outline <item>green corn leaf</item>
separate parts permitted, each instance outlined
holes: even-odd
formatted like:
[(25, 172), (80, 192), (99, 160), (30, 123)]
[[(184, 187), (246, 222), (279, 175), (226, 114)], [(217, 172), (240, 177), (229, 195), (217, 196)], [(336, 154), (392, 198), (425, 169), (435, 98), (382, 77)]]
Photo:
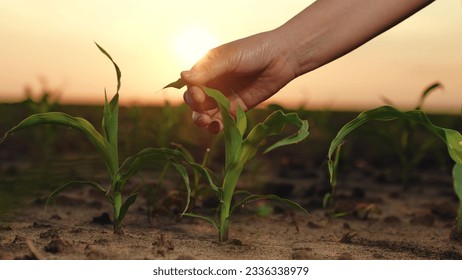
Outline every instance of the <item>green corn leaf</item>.
[[(102, 122), (103, 134), (105, 140), (107, 151), (109, 157), (110, 173), (112, 178), (117, 171), (119, 167), (118, 152), (118, 107), (117, 103), (118, 98), (118, 94), (116, 94), (109, 104), (106, 98), (103, 113), (103, 118)], [(117, 102), (116, 103), (114, 109), (114, 105), (113, 101)]]
[(179, 151), (173, 150), (166, 148), (146, 148), (141, 151), (137, 154), (133, 156), (128, 157), (122, 164), (119, 170), (122, 180), (127, 180), (138, 173), (140, 169), (152, 163), (161, 161), (168, 162), (168, 158), (167, 155), (174, 156), (181, 156), (181, 153)]
[(269, 194), (271, 195), (251, 195), (245, 198), (241, 201), (233, 206), (231, 210), (231, 213), (233, 213), (235, 209), (236, 209), (243, 206), (248, 203), (261, 200), (274, 200), (282, 203), (298, 210), (300, 210), (305, 213), (308, 214), (308, 212), (302, 206), (295, 202), (291, 200), (279, 197), (279, 196)]
[(176, 149), (180, 150), (181, 154), (182, 152), (183, 154), (187, 160), (187, 161), (191, 162), (195, 162), (193, 155), (191, 154), (189, 150), (184, 147), (183, 145), (176, 143), (171, 143)]
[[(397, 119), (401, 119), (413, 121), (425, 127), (446, 143), (450, 157), (457, 163), (462, 163), (462, 137), (460, 133), (454, 130), (440, 127), (432, 124), (425, 113), (419, 110), (415, 110), (406, 112), (402, 112), (390, 106), (384, 106), (375, 109), (363, 112), (354, 119), (342, 127), (331, 143), (328, 153), (329, 165), (332, 166), (332, 156), (337, 148), (349, 134), (353, 132), (357, 128), (372, 120), (379, 121), (388, 121)], [(329, 173), (332, 179), (334, 168), (330, 167), (331, 172)]]
[(121, 85), (120, 80), (121, 82), (121, 72), (118, 66), (114, 61), (110, 55), (98, 44), (95, 41), (95, 43), (98, 48), (104, 55), (108, 57), (113, 64), (115, 68), (117, 77), (117, 89), (116, 93), (120, 93), (119, 92)]
[(236, 124), (241, 135), (242, 136), (244, 135), (247, 129), (247, 120), (246, 115), (242, 108), (238, 105), (236, 116)]
[(186, 216), (194, 218), (198, 218), (203, 220), (209, 223), (218, 231), (219, 231), (219, 228), (216, 222), (212, 219), (208, 217), (196, 214), (190, 213), (184, 213), (183, 216)]
[(171, 163), (180, 175), (182, 178), (185, 185), (187, 191), (186, 202), (185, 208), (180, 216), (181, 216), (186, 212), (189, 207), (190, 202), (191, 190), (189, 177), (186, 168), (181, 164), (180, 164), (172, 162)]
[[(443, 141), (446, 145), (450, 156), (456, 164), (453, 170), (453, 174), (454, 188), (460, 202), (456, 227), (458, 231), (462, 230), (462, 145), (462, 136), (458, 131), (437, 126), (431, 123), (426, 114), (419, 110), (415, 110), (406, 112), (402, 112), (390, 106), (385, 106), (363, 112), (354, 119), (342, 127), (331, 143), (328, 153), (329, 163), (329, 170), (331, 181), (336, 177), (336, 167), (332, 157), (334, 153), (345, 138), (357, 128), (369, 121), (388, 121), (398, 119), (402, 119), (406, 121), (412, 121), (425, 127)], [(439, 86), (435, 85), (429, 88), (430, 90)]]
[(111, 177), (117, 172), (118, 167), (118, 106), (119, 92), (121, 84), (121, 73), (120, 69), (108, 52), (103, 49), (100, 45), (95, 42), (96, 45), (101, 52), (111, 61), (114, 66), (116, 72), (117, 80), (117, 89), (116, 93), (109, 103), (107, 97), (106, 91), (105, 94), (105, 102), (104, 106), (102, 123), (103, 135), (107, 142), (108, 153), (110, 162), (109, 162)]
[(299, 129), (298, 132), (293, 135), (289, 136), (278, 141), (266, 149), (265, 152), (266, 153), (279, 147), (300, 142), (308, 136), (308, 122), (300, 120), (297, 114), (293, 113), (286, 114), (281, 111), (276, 111), (267, 117), (265, 121), (255, 126), (249, 133), (244, 141), (240, 161), (246, 162), (256, 154), (262, 141), (271, 136), (281, 134), (286, 124), (293, 125)]
[(137, 174), (140, 169), (155, 162), (164, 162), (173, 164), (182, 177), (185, 183), (187, 188), (189, 188), (189, 178), (187, 181), (182, 169), (180, 172), (178, 164), (184, 162), (203, 176), (214, 190), (218, 189), (214, 183), (208, 171), (200, 165), (190, 161), (188, 159), (181, 151), (167, 148), (146, 148), (135, 155), (127, 158), (122, 164), (119, 170), (119, 173), (121, 177), (122, 184), (125, 185), (126, 181), (130, 179), (133, 175)]
[(67, 114), (59, 112), (47, 112), (49, 113), (36, 114), (32, 115), (25, 119), (16, 126), (6, 132), (4, 136), (0, 141), (1, 143), (11, 134), (19, 130), (29, 127), (41, 124), (47, 124), (60, 125), (70, 127), (79, 131), (90, 141), (104, 159), (106, 164), (108, 164), (109, 157), (103, 136), (95, 129), (91, 123), (84, 119), (79, 117), (73, 117)]
[(323, 208), (325, 208), (329, 207), (329, 206), (332, 201), (332, 194), (330, 193), (326, 193), (323, 198), (323, 200), (322, 204)]
[[(208, 88), (204, 88), (205, 93), (213, 98), (217, 103), (222, 116), (223, 125), (224, 129), (226, 158), (225, 169), (228, 169), (239, 157), (241, 147), (243, 140), (242, 141), (243, 136), (236, 122), (232, 117), (230, 113), (230, 105), (229, 101), (222, 93), (217, 90)], [(242, 119), (244, 114), (239, 112), (240, 119), (239, 121), (242, 130), (243, 123)]]
[(71, 181), (64, 184), (51, 193), (48, 197), (45, 204), (45, 210), (49, 204), (53, 202), (57, 195), (72, 185), (89, 185), (93, 187), (97, 190), (109, 196), (109, 199), (111, 199), (107, 190), (106, 190), (99, 184), (93, 181)]
[(117, 147), (118, 124), (118, 102), (119, 96), (117, 93), (108, 104), (107, 97), (105, 93), (105, 103), (103, 111), (103, 116), (102, 123), (103, 131), (108, 143)]
[[(120, 224), (123, 220), (127, 213), (129, 208), (136, 200), (139, 194), (137, 193), (133, 193), (128, 197), (122, 205), (120, 209), (120, 213), (118, 217), (118, 223)], [(116, 222), (115, 220), (114, 222)]]
[[(213, 173), (206, 167), (208, 159), (208, 157), (210, 153), (210, 149), (207, 149), (205, 153), (204, 157), (200, 165), (204, 170), (208, 171), (207, 174), (198, 171), (198, 168), (193, 168), (195, 185), (198, 186), (199, 184), (199, 178), (201, 174), (208, 176)], [(176, 143), (170, 143), (182, 152), (187, 162), (192, 163), (196, 163), (193, 156), (190, 152), (189, 150), (188, 150), (180, 144)]]
[(422, 106), (427, 96), (436, 89), (441, 88), (442, 88), (442, 86), (441, 84), (437, 82), (429, 86), (422, 94), (419, 100), (419, 102), (415, 109), (417, 110), (421, 109)]
[(453, 179), (454, 189), (457, 196), (459, 200), (459, 206), (457, 218), (456, 228), (457, 232), (462, 230), (462, 164), (458, 163), (456, 163), (453, 169), (452, 176), (453, 174)]
[(108, 104), (107, 97), (105, 93), (105, 104), (104, 106), (102, 123), (103, 133), (107, 144), (106, 145), (108, 149), (108, 154), (110, 158), (111, 170), (112, 175), (116, 173), (119, 167), (118, 154), (118, 100), (119, 96), (118, 92)]
[(337, 170), (338, 166), (340, 160), (341, 148), (344, 143), (343, 141), (339, 146), (337, 146), (335, 154), (333, 161), (329, 161), (328, 167), (329, 171), (329, 174), (331, 174), (330, 179), (330, 185), (331, 183), (333, 193), (334, 193), (337, 185), (337, 181), (336, 174), (334, 171)]
[(182, 78), (180, 78), (174, 82), (171, 83), (165, 86), (163, 89), (171, 87), (175, 88), (180, 89), (185, 86), (186, 86), (186, 84)]
[(286, 124), (290, 124), (296, 126), (299, 130), (294, 134), (278, 141), (274, 144), (267, 148), (264, 152), (264, 154), (279, 147), (298, 143), (305, 139), (309, 134), (308, 130), (309, 126), (307, 120), (301, 120), (296, 113), (291, 113), (287, 114), (283, 113), (281, 120)]

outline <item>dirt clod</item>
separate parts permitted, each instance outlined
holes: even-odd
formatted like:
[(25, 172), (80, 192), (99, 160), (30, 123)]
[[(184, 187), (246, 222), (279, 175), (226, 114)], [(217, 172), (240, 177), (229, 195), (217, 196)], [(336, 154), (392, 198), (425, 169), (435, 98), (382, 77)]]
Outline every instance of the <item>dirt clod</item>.
[(48, 243), (44, 248), (45, 251), (53, 254), (60, 253), (64, 252), (68, 244), (62, 240), (60, 239), (54, 239)]
[(93, 217), (92, 222), (101, 225), (112, 225), (113, 223), (108, 213), (106, 211), (99, 216), (97, 217)]

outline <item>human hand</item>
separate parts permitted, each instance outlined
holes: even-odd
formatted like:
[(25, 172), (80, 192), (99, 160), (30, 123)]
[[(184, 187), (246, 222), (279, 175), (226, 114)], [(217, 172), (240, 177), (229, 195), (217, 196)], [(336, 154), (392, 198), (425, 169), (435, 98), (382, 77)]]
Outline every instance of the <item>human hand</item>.
[(283, 43), (271, 32), (266, 32), (228, 43), (211, 50), (189, 70), (181, 73), (181, 77), (188, 86), (187, 90), (184, 94), (184, 100), (193, 111), (193, 121), (197, 126), (207, 128), (210, 133), (218, 133), (222, 128), (222, 122), (220, 113), (214, 100), (205, 94), (202, 87), (210, 87), (221, 91), (230, 101), (231, 106), (230, 113), (235, 114), (238, 104), (245, 111), (256, 106), (273, 95), (289, 82), (296, 77), (293, 66), (288, 61)]

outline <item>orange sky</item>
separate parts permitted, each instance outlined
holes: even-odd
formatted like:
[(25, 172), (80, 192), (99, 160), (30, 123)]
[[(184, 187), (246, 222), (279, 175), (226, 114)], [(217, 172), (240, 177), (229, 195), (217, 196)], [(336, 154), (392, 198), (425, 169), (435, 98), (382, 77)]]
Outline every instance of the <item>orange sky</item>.
[[(0, 5), (0, 101), (18, 101), (24, 99), (24, 87), (29, 84), (38, 92), (40, 88), (39, 77), (45, 77), (50, 87), (62, 90), (61, 102), (102, 102), (105, 87), (109, 94), (115, 90), (115, 74), (110, 62), (98, 51), (93, 42), (97, 42), (107, 50), (119, 65), (122, 71), (121, 101), (126, 104), (163, 102), (166, 98), (176, 101), (182, 100), (182, 92), (175, 90), (156, 92), (166, 84), (178, 78), (180, 70), (188, 69), (194, 59), (184, 57), (184, 49), (178, 47), (178, 42), (189, 41), (189, 49), (208, 49), (203, 40), (185, 39), (184, 30), (193, 26), (213, 39), (207, 44), (219, 44), (279, 26), (313, 1), (300, 0), (282, 1), (253, 0), (223, 1), (210, 0), (182, 1), (175, 0), (161, 1), (138, 0), (132, 1), (87, 0), (73, 1), (45, 0), (39, 1), (4, 1)], [(439, 81), (445, 86), (445, 90), (429, 97), (424, 110), (461, 112), (462, 100), (462, 3), (458, 0), (438, 0), (423, 11), (339, 60), (296, 79), (270, 100), (274, 102), (290, 101), (293, 105), (304, 105), (308, 108), (349, 108), (358, 106), (362, 109), (382, 105), (381, 96), (386, 96), (402, 108), (407, 108), (416, 102), (422, 90), (431, 83)]]

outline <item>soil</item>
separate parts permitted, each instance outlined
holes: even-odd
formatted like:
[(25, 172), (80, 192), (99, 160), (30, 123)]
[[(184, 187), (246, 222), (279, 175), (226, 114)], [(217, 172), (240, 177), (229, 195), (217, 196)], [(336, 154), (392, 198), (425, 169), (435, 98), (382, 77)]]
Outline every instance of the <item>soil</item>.
[[(230, 222), (229, 241), (219, 243), (216, 230), (205, 221), (188, 217), (178, 218), (184, 204), (184, 194), (179, 191), (178, 182), (172, 179), (160, 189), (153, 192), (162, 199), (152, 211), (144, 195), (140, 195), (136, 203), (131, 206), (124, 221), (123, 235), (112, 234), (112, 207), (103, 195), (85, 187), (71, 188), (60, 194), (53, 205), (44, 210), (46, 198), (52, 188), (70, 180), (89, 180), (104, 181), (104, 166), (92, 157), (86, 158), (91, 148), (85, 140), (66, 130), (62, 132), (66, 138), (55, 142), (52, 149), (53, 165), (37, 168), (43, 155), (32, 145), (35, 132), (27, 136), (19, 133), (1, 149), (0, 184), (0, 259), (250, 259), (265, 260), (269, 259), (374, 260), (462, 259), (462, 237), (454, 234), (454, 225), (459, 202), (453, 190), (450, 163), (446, 157), (437, 164), (438, 157), (428, 157), (415, 173), (410, 185), (405, 189), (400, 182), (400, 167), (395, 158), (379, 156), (380, 162), (363, 156), (386, 152), (381, 145), (361, 145), (348, 151), (350, 159), (343, 159), (333, 206), (323, 208), (323, 196), (331, 191), (325, 163), (326, 146), (340, 126), (330, 127), (330, 134), (316, 126), (316, 121), (310, 120), (311, 129), (310, 142), (307, 146), (282, 149), (257, 158), (250, 163), (237, 188), (263, 194), (274, 194), (291, 199), (303, 206), (310, 214), (276, 203), (263, 201), (248, 204), (234, 213)], [(213, 217), (216, 201), (205, 195), (197, 198), (193, 212)], [(138, 150), (121, 139), (121, 148)], [(182, 133), (182, 139), (189, 139), (183, 135), (205, 135), (195, 132)], [(444, 153), (446, 149), (438, 145), (438, 151), (429, 155)], [(133, 140), (149, 139), (145, 134)], [(367, 147), (382, 147), (371, 152)], [(340, 125), (345, 122), (333, 117)], [(217, 155), (218, 162), (222, 162), (223, 158)], [(136, 187), (137, 182), (132, 182), (130, 187)], [(131, 130), (121, 129), (122, 134)]]
[[(278, 204), (270, 209), (269, 213), (257, 215), (262, 205), (250, 205), (234, 214), (230, 224), (230, 241), (218, 243), (217, 233), (207, 222), (185, 217), (179, 220), (177, 215), (160, 213), (148, 220), (145, 206), (141, 198), (130, 210), (124, 224), (124, 235), (115, 235), (112, 231), (111, 208), (104, 198), (90, 189), (82, 188), (68, 191), (59, 196), (54, 206), (44, 210), (45, 199), (37, 199), (14, 214), (10, 213), (8, 222), (3, 222), (0, 228), (0, 258), (5, 259), (325, 259), (329, 260), (348, 259), (433, 259), (462, 259), (462, 244), (452, 238), (457, 201), (452, 193), (449, 175), (445, 180), (430, 178), (420, 182), (419, 187), (404, 191), (400, 184), (380, 184), (362, 174), (350, 173), (351, 180), (337, 194), (336, 207), (338, 213), (345, 213), (344, 217), (333, 217), (331, 210), (321, 208), (317, 184), (319, 179), (315, 174), (308, 178), (277, 178), (264, 188), (276, 192), (288, 193), (290, 197), (309, 209), (309, 215)], [(211, 209), (196, 210), (211, 215)]]

